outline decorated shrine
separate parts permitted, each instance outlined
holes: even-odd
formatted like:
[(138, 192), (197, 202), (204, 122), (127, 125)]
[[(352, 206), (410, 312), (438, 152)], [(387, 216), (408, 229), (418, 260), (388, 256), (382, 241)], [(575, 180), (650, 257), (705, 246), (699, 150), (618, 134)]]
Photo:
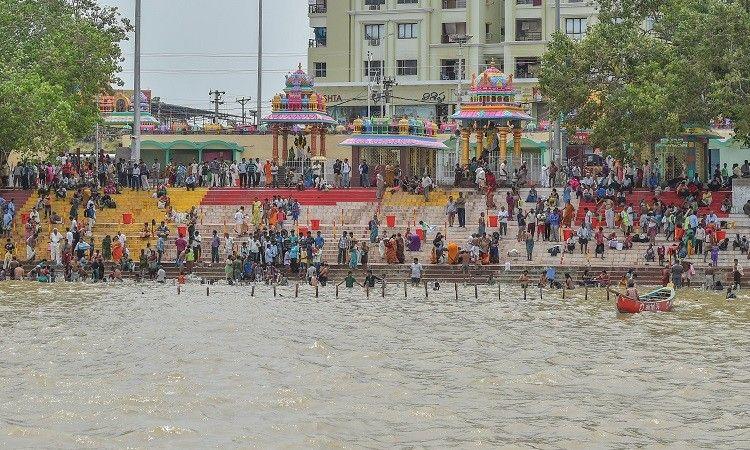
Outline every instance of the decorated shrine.
[(290, 134), (295, 134), (295, 126), (302, 126), (299, 130), (300, 134), (309, 134), (309, 139), (305, 138), (309, 143), (311, 157), (321, 156), (326, 157), (326, 126), (336, 124), (335, 120), (326, 113), (327, 107), (325, 97), (314, 91), (314, 77), (303, 71), (300, 64), (295, 72), (286, 75), (286, 86), (283, 92), (275, 95), (272, 101), (272, 113), (261, 120), (270, 125), (273, 138), (273, 159), (279, 161), (279, 137), (281, 137), (281, 145), (282, 149), (281, 160), (285, 162), (289, 157), (288, 151), (289, 145), (288, 139)]
[[(352, 136), (339, 144), (352, 147), (352, 167), (358, 167), (363, 160), (371, 167), (370, 175), (374, 176), (376, 168), (381, 168), (388, 184), (392, 186), (392, 179), (395, 173), (395, 168), (398, 167), (403, 175), (421, 177), (425, 171), (434, 179), (436, 175), (437, 165), (437, 151), (449, 149), (437, 136), (439, 131), (438, 125), (428, 120), (413, 118), (392, 119), (393, 118), (358, 118), (352, 122)], [(353, 170), (353, 183), (359, 183), (359, 171)]]
[(492, 63), (479, 77), (472, 75), (469, 101), (463, 103), (460, 110), (450, 117), (461, 122), (461, 150), (460, 161), (462, 165), (468, 164), (470, 157), (470, 136), (472, 132), (476, 133), (477, 141), (475, 156), (480, 157), (486, 148), (497, 145), (500, 160), (507, 160), (507, 138), (510, 133), (513, 137), (513, 158), (520, 165), (521, 153), (522, 123), (533, 119), (521, 104), (515, 100), (517, 92), (513, 86), (513, 77), (502, 72)]

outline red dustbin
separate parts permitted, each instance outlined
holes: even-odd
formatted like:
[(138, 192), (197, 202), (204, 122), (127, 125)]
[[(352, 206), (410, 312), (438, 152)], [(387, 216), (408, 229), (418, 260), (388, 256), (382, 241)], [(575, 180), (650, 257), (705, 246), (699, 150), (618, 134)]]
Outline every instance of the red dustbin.
[(573, 232), (572, 229), (568, 228), (564, 228), (566, 229), (563, 229), (563, 237), (566, 242), (570, 237), (571, 237)]
[(303, 236), (307, 234), (308, 230), (308, 228), (304, 226), (299, 226), (298, 229), (298, 234), (301, 236)]
[(21, 222), (22, 224), (26, 224), (29, 220), (30, 213), (22, 213), (21, 216)]
[(311, 219), (310, 222), (310, 226), (311, 230), (315, 231), (320, 229), (320, 220), (318, 219)]
[(420, 228), (417, 228), (416, 231), (416, 233), (420, 239), (420, 240), (424, 241), (425, 239), (424, 230)]
[(131, 213), (123, 213), (122, 216), (122, 220), (123, 224), (132, 224), (133, 222), (133, 214)]
[(498, 226), (498, 216), (494, 215), (490, 215), (489, 218), (489, 226), (492, 228), (497, 228)]
[(386, 218), (386, 222), (388, 227), (390, 228), (394, 228), (396, 225), (396, 219), (395, 215), (387, 215)]
[(718, 230), (717, 229), (716, 234), (717, 241), (721, 242), (722, 241), (726, 238), (726, 231), (722, 230)]
[(178, 232), (178, 236), (187, 237), (187, 226), (183, 224), (179, 224), (177, 228)]

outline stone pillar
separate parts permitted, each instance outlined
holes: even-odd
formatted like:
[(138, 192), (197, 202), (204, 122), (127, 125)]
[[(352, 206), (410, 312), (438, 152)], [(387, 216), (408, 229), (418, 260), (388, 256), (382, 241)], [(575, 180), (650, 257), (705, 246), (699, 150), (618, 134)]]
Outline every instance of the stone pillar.
[(320, 155), (324, 157), (326, 156), (326, 131), (325, 127), (321, 127), (320, 132)]
[(460, 162), (461, 166), (468, 165), (469, 161), (469, 145), (470, 131), (468, 127), (461, 128), (461, 155)]
[(286, 163), (288, 160), (288, 135), (289, 129), (284, 128), (283, 130), (282, 128), (282, 163)]
[(518, 127), (513, 129), (514, 145), (514, 166), (520, 166), (521, 162), (521, 147), (522, 129)]
[(499, 157), (501, 162), (507, 160), (507, 136), (509, 131), (508, 127), (498, 127), (497, 129), (499, 136)]
[(475, 156), (478, 160), (480, 158), (483, 152), (484, 148), (484, 129), (483, 127), (479, 127), (476, 131), (477, 145), (475, 151)]
[(316, 124), (311, 126), (310, 137), (310, 143), (311, 155), (314, 157), (318, 155), (317, 150), (317, 128)]
[(272, 157), (273, 161), (278, 161), (279, 153), (279, 129), (278, 125), (274, 125), (272, 129), (273, 142)]

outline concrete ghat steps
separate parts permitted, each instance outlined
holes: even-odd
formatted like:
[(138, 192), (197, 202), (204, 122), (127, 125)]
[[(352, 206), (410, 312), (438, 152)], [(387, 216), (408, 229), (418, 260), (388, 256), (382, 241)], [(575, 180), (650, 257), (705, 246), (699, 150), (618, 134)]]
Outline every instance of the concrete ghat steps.
[[(531, 288), (536, 289), (537, 283), (542, 273), (546, 272), (546, 266), (513, 266), (507, 272), (503, 266), (496, 265), (480, 266), (470, 266), (467, 273), (462, 272), (460, 266), (426, 265), (423, 280), (430, 285), (436, 281), (441, 283), (444, 289), (450, 289), (447, 284), (456, 283), (462, 285), (484, 285), (498, 283), (518, 284), (519, 278), (527, 269)], [(390, 286), (394, 283), (410, 282), (408, 265), (388, 265), (376, 264), (369, 267), (377, 277), (383, 277)], [(195, 265), (192, 275), (208, 280), (216, 281), (225, 279), (224, 264), (212, 265)], [(661, 272), (658, 267), (643, 267), (636, 270), (638, 284), (642, 286), (656, 286), (661, 284)], [(607, 270), (613, 286), (617, 285), (619, 281), (625, 274), (627, 269), (604, 267), (592, 265), (589, 269), (590, 276), (595, 277), (603, 270)], [(570, 274), (575, 283), (581, 282), (584, 274), (584, 268), (558, 268), (556, 277), (557, 281), (563, 281), (566, 273)], [(331, 284), (338, 284), (348, 275), (349, 267), (332, 265), (329, 277)], [(173, 263), (163, 262), (168, 279), (176, 279), (180, 271)], [(725, 269), (716, 274), (716, 279), (726, 283), (730, 281), (731, 272)], [(304, 277), (291, 275), (285, 271), (290, 284), (304, 284)], [(355, 278), (362, 283), (366, 270), (360, 267), (353, 271)], [(704, 280), (704, 273), (698, 273), (693, 279), (693, 286), (700, 286)], [(746, 274), (742, 280), (742, 287), (750, 286), (750, 274)], [(136, 278), (136, 272), (123, 273), (124, 278)], [(108, 264), (106, 269), (108, 274), (112, 269), (112, 265)], [(27, 271), (33, 267), (27, 266)]]

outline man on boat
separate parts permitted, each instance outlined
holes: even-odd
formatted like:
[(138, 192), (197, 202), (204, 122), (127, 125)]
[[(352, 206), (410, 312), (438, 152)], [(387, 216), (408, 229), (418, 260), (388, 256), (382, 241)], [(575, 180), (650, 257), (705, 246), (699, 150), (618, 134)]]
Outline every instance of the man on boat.
[(637, 289), (633, 280), (629, 280), (628, 283), (626, 293), (627, 297), (634, 300), (638, 301), (639, 299), (639, 295)]

